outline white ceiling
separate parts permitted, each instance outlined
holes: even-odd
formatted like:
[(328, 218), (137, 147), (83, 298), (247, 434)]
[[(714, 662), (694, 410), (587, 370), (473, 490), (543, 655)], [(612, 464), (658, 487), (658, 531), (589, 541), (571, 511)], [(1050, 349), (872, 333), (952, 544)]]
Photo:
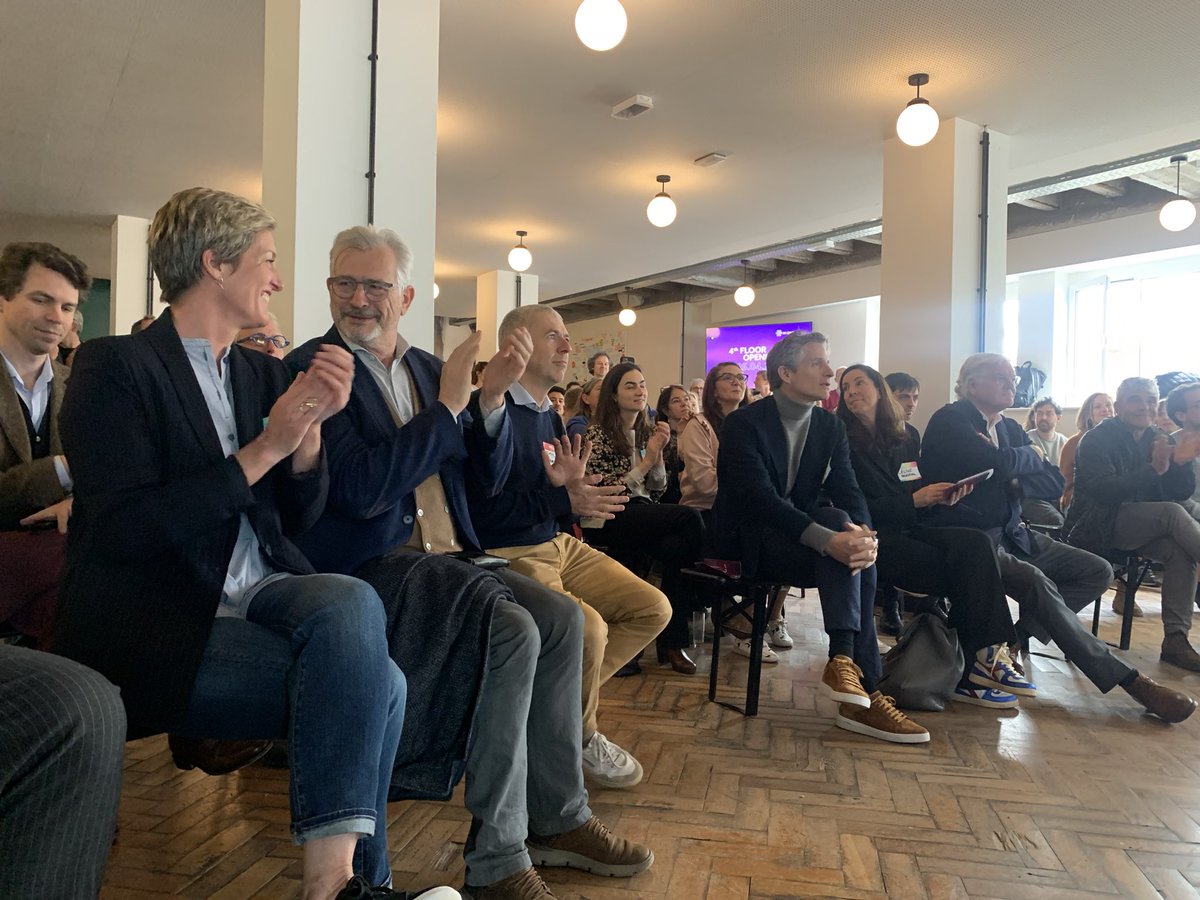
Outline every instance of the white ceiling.
[[(1011, 184), (1200, 138), (1200, 111), (1193, 91), (1200, 77), (1198, 0), (1004, 0), (866, 0), (837, 4), (781, 0), (624, 0), (631, 24), (623, 45), (605, 55), (586, 50), (573, 35), (574, 0), (442, 0), (437, 259), (440, 314), (472, 315), (475, 275), (502, 266), (515, 229), (526, 228), (544, 300), (879, 216), (881, 207), (882, 143), (911, 92), (905, 78), (916, 70), (931, 73), (927, 95), (942, 116), (961, 116), (1012, 136)], [(258, 196), (260, 180), (263, 4), (241, 0), (6, 0), (0, 49), (0, 213), (106, 221), (115, 213), (149, 216), (174, 189), (201, 183)], [(665, 231), (651, 227), (643, 214), (659, 173), (670, 173), (680, 218)], [(635, 92), (653, 96), (654, 110), (630, 122), (610, 118), (610, 106)], [(731, 155), (720, 167), (697, 169), (691, 160), (714, 150)]]

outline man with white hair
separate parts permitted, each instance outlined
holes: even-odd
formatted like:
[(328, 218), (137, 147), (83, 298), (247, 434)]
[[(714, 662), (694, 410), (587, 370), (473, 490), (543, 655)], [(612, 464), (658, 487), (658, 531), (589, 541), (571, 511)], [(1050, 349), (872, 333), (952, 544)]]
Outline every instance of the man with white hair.
[(1148, 378), (1126, 378), (1118, 387), (1114, 408), (1116, 416), (1105, 420), (1082, 437), (1076, 459), (1075, 493), (1065, 528), (1069, 543), (1099, 553), (1132, 551), (1165, 564), (1161, 596), (1164, 639), (1161, 648), (1161, 660), (1191, 671), (1200, 671), (1200, 657), (1188, 640), (1196, 588), (1197, 563), (1200, 559), (1200, 525), (1181, 505), (1196, 489), (1192, 463), (1200, 453), (1200, 433), (1182, 432), (1176, 442), (1155, 425), (1158, 397), (1157, 382)]
[(1196, 700), (1158, 684), (1110, 653), (1108, 647), (1083, 626), (1076, 613), (1100, 596), (1112, 581), (1112, 568), (1103, 558), (1029, 530), (1021, 521), (1022, 482), (1028, 486), (1040, 480), (1051, 489), (1057, 470), (1047, 463), (1018, 423), (1002, 415), (1013, 404), (1017, 379), (1012, 364), (999, 354), (981, 353), (970, 356), (962, 365), (955, 388), (959, 401), (944, 406), (930, 418), (923, 443), (919, 470), (927, 482), (954, 482), (990, 469), (992, 474), (955, 506), (938, 509), (928, 524), (973, 527), (986, 531), (997, 545), (997, 556), (1006, 593), (1018, 602), (1021, 614), (1016, 627), (1042, 641), (1053, 640), (1070, 660), (1105, 694), (1118, 685), (1153, 714), (1168, 722), (1180, 722), (1195, 712)]

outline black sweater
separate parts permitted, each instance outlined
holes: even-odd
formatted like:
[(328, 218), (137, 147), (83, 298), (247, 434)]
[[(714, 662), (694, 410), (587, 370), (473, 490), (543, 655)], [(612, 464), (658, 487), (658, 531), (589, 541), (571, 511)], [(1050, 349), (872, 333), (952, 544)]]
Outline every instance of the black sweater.
[(920, 478), (901, 482), (899, 475), (902, 466), (909, 462), (915, 467), (920, 456), (921, 442), (919, 433), (910, 425), (905, 425), (905, 437), (884, 451), (875, 444), (861, 445), (854, 441), (850, 443), (851, 462), (860, 488), (865, 496), (873, 525), (879, 531), (899, 531), (918, 525), (918, 514), (911, 496), (927, 482)]

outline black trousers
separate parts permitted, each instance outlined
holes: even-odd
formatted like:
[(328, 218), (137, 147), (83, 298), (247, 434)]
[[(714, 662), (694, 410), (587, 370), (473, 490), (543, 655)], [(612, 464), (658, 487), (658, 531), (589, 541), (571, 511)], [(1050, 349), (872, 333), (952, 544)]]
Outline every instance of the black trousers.
[(605, 547), (618, 559), (633, 553), (642, 553), (662, 564), (662, 590), (670, 602), (672, 609), (671, 619), (660, 636), (665, 647), (681, 650), (690, 644), (690, 617), (698, 607), (694, 588), (680, 577), (680, 571), (702, 558), (705, 541), (705, 527), (699, 510), (678, 505), (648, 502), (631, 502), (601, 529), (586, 529), (585, 534), (589, 543)]
[(916, 527), (903, 532), (893, 531), (881, 532), (877, 559), (880, 581), (908, 591), (946, 596), (950, 601), (949, 625), (956, 629), (968, 666), (978, 650), (991, 645), (1013, 641), (1016, 637), (994, 547), (987, 534), (977, 529), (945, 527)]

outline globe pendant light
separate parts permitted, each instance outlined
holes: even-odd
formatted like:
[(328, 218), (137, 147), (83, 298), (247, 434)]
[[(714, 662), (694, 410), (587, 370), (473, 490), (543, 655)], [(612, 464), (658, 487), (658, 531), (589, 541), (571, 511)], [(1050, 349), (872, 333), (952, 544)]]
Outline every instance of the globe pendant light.
[(618, 319), (620, 324), (627, 327), (634, 325), (636, 322), (637, 316), (635, 311), (631, 308), (622, 308), (618, 315)]
[(930, 82), (929, 74), (920, 73), (911, 75), (907, 82), (918, 90), (916, 98), (910, 101), (897, 119), (896, 128), (897, 135), (901, 141), (910, 146), (922, 146), (930, 142), (938, 132), (940, 122), (937, 114), (928, 101), (920, 96), (920, 87)]
[(756, 300), (756, 292), (751, 284), (748, 272), (749, 268), (749, 260), (741, 260), (744, 271), (743, 284), (734, 291), (734, 297), (735, 303), (741, 307), (748, 307)]
[(617, 294), (617, 299), (621, 308), (618, 314), (618, 321), (622, 326), (629, 327), (635, 324), (637, 320), (637, 315), (634, 307), (641, 304), (640, 298), (633, 294), (627, 288)]
[(508, 263), (511, 269), (519, 273), (529, 269), (532, 262), (532, 257), (530, 251), (524, 246), (523, 241), (528, 232), (523, 230), (519, 230), (515, 232), (519, 239), (518, 244), (509, 251), (508, 258)]
[(1177, 232), (1185, 230), (1192, 225), (1196, 218), (1197, 212), (1194, 203), (1180, 195), (1180, 174), (1181, 164), (1187, 160), (1187, 156), (1173, 156), (1170, 161), (1176, 165), (1177, 173), (1176, 198), (1169, 201), (1160, 209), (1159, 220), (1161, 225), (1168, 231)]
[(673, 223), (677, 214), (676, 204), (665, 190), (665, 185), (671, 181), (670, 175), (658, 175), (655, 180), (661, 185), (659, 193), (654, 196), (647, 206), (646, 215), (651, 224), (660, 228), (666, 227)]
[(616, 47), (624, 38), (627, 27), (627, 18), (625, 10), (619, 0), (583, 0), (577, 10), (575, 17), (575, 27), (577, 35), (582, 43), (590, 49), (603, 52)]
[(432, 293), (433, 300), (437, 300), (440, 294), (440, 288), (436, 280), (433, 284)]

